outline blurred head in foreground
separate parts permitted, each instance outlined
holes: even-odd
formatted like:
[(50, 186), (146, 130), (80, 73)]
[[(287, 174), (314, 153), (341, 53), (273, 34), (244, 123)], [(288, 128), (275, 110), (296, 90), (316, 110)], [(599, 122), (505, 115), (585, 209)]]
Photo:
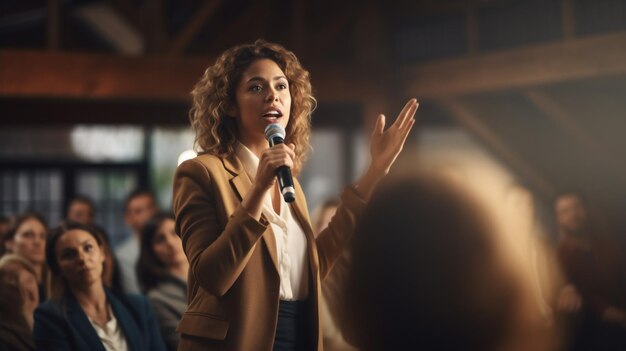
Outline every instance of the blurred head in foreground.
[(357, 227), (352, 246), (352, 270), (348, 280), (346, 295), (350, 297), (346, 302), (352, 329), (346, 331), (346, 338), (362, 350), (406, 350), (410, 349), (437, 350), (538, 350), (545, 339), (534, 337), (538, 320), (531, 305), (533, 297), (528, 285), (530, 280), (509, 256), (491, 216), (477, 199), (459, 185), (433, 174), (412, 174), (387, 180), (379, 186), (366, 208)]

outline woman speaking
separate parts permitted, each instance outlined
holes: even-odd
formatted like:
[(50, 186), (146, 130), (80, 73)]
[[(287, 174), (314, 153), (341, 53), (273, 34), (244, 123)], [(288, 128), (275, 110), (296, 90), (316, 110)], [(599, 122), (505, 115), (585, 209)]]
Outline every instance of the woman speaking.
[[(193, 101), (190, 118), (201, 154), (178, 167), (174, 180), (173, 210), (176, 216), (176, 231), (181, 236), (190, 267), (188, 285), (189, 305), (177, 328), (181, 335), (179, 350), (322, 350), (318, 300), (322, 281), (341, 253), (354, 230), (355, 222), (375, 186), (388, 172), (401, 150), (414, 121), (413, 117), (418, 105), (415, 99), (409, 100), (394, 123), (385, 131), (385, 116), (379, 115), (371, 139), (369, 168), (357, 182), (343, 191), (337, 212), (326, 229), (315, 238), (310, 223), (305, 197), (299, 184), (294, 178), (295, 202), (286, 203), (275, 180), (278, 167), (288, 166), (295, 177), (302, 168), (309, 145), (311, 111), (315, 104), (307, 71), (303, 69), (295, 55), (278, 45), (258, 40), (253, 44), (238, 46), (225, 51), (205, 73), (192, 91)], [(268, 124), (278, 124), (286, 130), (285, 143), (270, 147), (263, 133)]]

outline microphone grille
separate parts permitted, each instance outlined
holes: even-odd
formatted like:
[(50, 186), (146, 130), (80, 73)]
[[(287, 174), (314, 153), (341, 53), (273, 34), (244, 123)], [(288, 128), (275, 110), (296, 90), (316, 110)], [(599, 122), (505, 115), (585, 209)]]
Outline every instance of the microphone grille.
[(266, 126), (265, 131), (264, 130), (266, 140), (271, 140), (273, 137), (278, 136), (282, 138), (283, 139), (285, 139), (286, 133), (284, 129), (281, 125), (274, 123), (275, 124), (270, 124)]

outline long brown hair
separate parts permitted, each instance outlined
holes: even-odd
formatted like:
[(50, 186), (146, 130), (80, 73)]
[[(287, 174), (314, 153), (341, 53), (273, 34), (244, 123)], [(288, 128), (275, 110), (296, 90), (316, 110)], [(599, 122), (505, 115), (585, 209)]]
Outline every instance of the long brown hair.
[(295, 55), (278, 44), (270, 43), (263, 40), (258, 40), (251, 44), (239, 45), (227, 50), (216, 60), (215, 64), (205, 70), (204, 74), (191, 93), (193, 100), (193, 104), (189, 114), (191, 125), (195, 132), (195, 144), (198, 151), (218, 156), (227, 156), (233, 154), (237, 140), (237, 126), (233, 118), (229, 117), (227, 112), (235, 103), (235, 90), (242, 75), (252, 62), (261, 59), (269, 59), (275, 62), (285, 74), (289, 84), (292, 101), (289, 123), (286, 128), (286, 143), (293, 143), (295, 147), (294, 173), (298, 173), (306, 159), (309, 146), (311, 123), (311, 114), (316, 102), (312, 94), (312, 90), (308, 71), (303, 68)]
[(154, 246), (153, 241), (163, 223), (167, 220), (175, 221), (174, 215), (166, 213), (160, 213), (147, 222), (143, 227), (141, 233), (140, 254), (136, 268), (136, 273), (142, 289), (145, 294), (170, 275), (162, 261), (159, 259), (154, 251)]
[[(28, 220), (33, 219), (39, 222), (45, 229), (49, 237), (49, 228), (47, 222), (42, 215), (36, 212), (29, 212), (21, 214), (17, 217), (8, 230), (0, 239), (0, 257), (10, 252), (6, 248), (6, 242), (14, 239), (21, 226)], [(41, 270), (40, 284), (39, 284), (42, 289), (43, 296), (40, 296), (40, 300), (44, 301), (46, 297), (50, 295), (51, 283), (51, 275), (49, 271), (49, 267), (45, 264), (43, 264)]]

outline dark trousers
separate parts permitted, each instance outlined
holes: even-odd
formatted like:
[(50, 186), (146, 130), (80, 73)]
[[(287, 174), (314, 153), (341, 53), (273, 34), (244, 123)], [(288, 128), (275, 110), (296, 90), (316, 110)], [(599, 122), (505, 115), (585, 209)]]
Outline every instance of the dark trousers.
[(281, 300), (279, 304), (279, 311), (275, 338), (274, 342), (273, 351), (305, 351), (312, 350), (313, 344), (311, 333), (311, 312), (308, 300), (300, 301), (283, 301)]

